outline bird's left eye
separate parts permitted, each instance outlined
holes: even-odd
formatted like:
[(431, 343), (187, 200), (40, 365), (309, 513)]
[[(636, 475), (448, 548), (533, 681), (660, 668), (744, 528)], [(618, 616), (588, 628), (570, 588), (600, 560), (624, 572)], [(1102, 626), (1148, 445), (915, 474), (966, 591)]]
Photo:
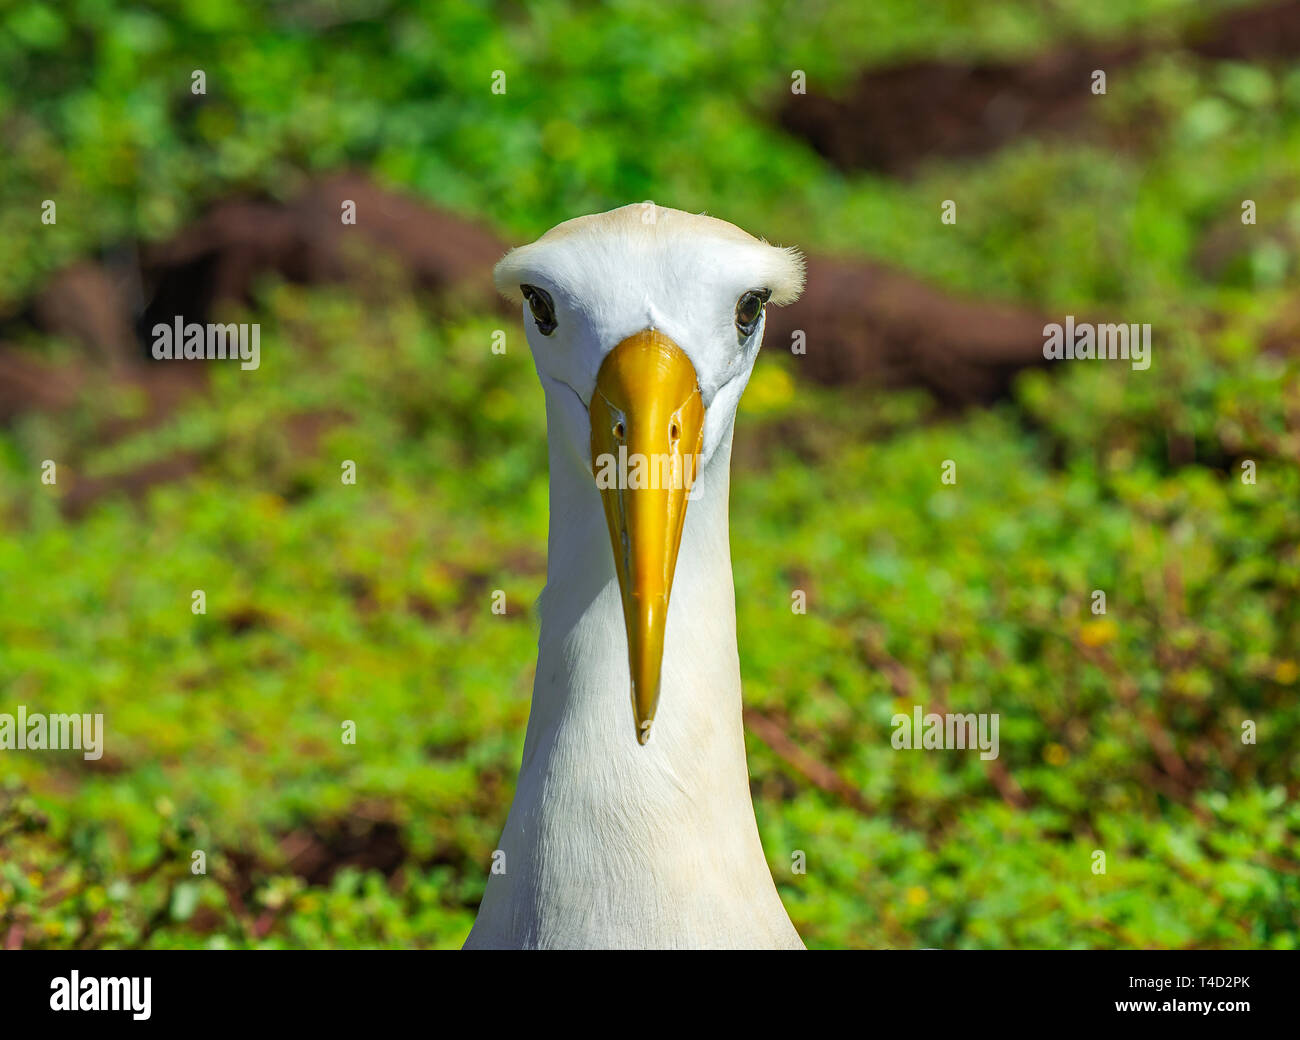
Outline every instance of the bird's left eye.
[(528, 303), (538, 329), (545, 336), (551, 335), (557, 326), (554, 306), (551, 296), (543, 289), (529, 285), (521, 285), (520, 288)]
[(737, 303), (735, 313), (735, 325), (743, 337), (748, 337), (754, 333), (762, 316), (764, 306), (771, 294), (771, 290), (765, 289), (749, 290), (741, 296)]

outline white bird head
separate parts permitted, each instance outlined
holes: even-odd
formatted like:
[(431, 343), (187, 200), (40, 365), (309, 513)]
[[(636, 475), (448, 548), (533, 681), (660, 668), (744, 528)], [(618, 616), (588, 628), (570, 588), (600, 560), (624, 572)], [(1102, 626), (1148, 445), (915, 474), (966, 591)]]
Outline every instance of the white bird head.
[(548, 436), (563, 438), (565, 451), (591, 474), (600, 491), (622, 598), (628, 644), (632, 702), (637, 739), (647, 742), (657, 707), (667, 611), (691, 486), (728, 439), (762, 339), (766, 304), (793, 303), (803, 286), (803, 260), (798, 252), (769, 245), (725, 221), (645, 203), (565, 221), (529, 245), (513, 250), (495, 267), (495, 285), (507, 298), (523, 303), (528, 342), (554, 419)]

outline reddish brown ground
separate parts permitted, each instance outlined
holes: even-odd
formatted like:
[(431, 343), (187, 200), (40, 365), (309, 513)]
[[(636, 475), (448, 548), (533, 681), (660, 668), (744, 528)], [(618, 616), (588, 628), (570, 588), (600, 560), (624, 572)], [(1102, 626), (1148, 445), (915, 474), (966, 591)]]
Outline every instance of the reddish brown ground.
[[(841, 168), (877, 170), (896, 175), (909, 174), (920, 161), (933, 157), (959, 158), (986, 154), (1025, 134), (1086, 133), (1093, 110), (1091, 87), (1093, 70), (1105, 70), (1108, 79), (1157, 50), (1168, 50), (1168, 42), (1139, 40), (1124, 43), (1090, 44), (1036, 56), (1023, 62), (911, 62), (865, 71), (843, 96), (833, 97), (814, 92), (786, 97), (777, 113), (778, 123)], [(1287, 1), (1228, 12), (1194, 26), (1179, 45), (1192, 54), (1211, 60), (1267, 61), (1300, 55), (1300, 0)], [(1143, 127), (1148, 133), (1155, 121), (1148, 120)]]

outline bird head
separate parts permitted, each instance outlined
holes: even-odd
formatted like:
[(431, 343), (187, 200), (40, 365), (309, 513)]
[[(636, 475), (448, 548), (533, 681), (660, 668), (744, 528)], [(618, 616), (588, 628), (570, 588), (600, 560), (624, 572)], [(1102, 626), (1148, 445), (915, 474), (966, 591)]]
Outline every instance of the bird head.
[(794, 302), (803, 286), (803, 259), (796, 251), (771, 246), (725, 221), (643, 203), (565, 221), (533, 243), (511, 251), (494, 269), (498, 291), (522, 305), (527, 337), (539, 376), (560, 420), (550, 430), (590, 474), (600, 492), (621, 596), (628, 646), (631, 694), (637, 740), (648, 742), (658, 704), (666, 619), (678, 552), (692, 487), (730, 435), (740, 397), (749, 379), (763, 335), (765, 306)]

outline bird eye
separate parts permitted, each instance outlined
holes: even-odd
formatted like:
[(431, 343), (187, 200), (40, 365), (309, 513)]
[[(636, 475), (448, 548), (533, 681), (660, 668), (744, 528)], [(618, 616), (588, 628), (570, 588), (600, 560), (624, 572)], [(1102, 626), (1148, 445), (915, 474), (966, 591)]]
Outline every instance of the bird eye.
[(529, 285), (521, 285), (520, 288), (528, 303), (538, 329), (545, 336), (551, 335), (557, 326), (553, 302), (551, 296), (545, 290)]
[(737, 303), (735, 313), (735, 325), (743, 337), (748, 337), (754, 333), (762, 316), (764, 305), (770, 297), (771, 291), (767, 289), (749, 290), (741, 296)]

